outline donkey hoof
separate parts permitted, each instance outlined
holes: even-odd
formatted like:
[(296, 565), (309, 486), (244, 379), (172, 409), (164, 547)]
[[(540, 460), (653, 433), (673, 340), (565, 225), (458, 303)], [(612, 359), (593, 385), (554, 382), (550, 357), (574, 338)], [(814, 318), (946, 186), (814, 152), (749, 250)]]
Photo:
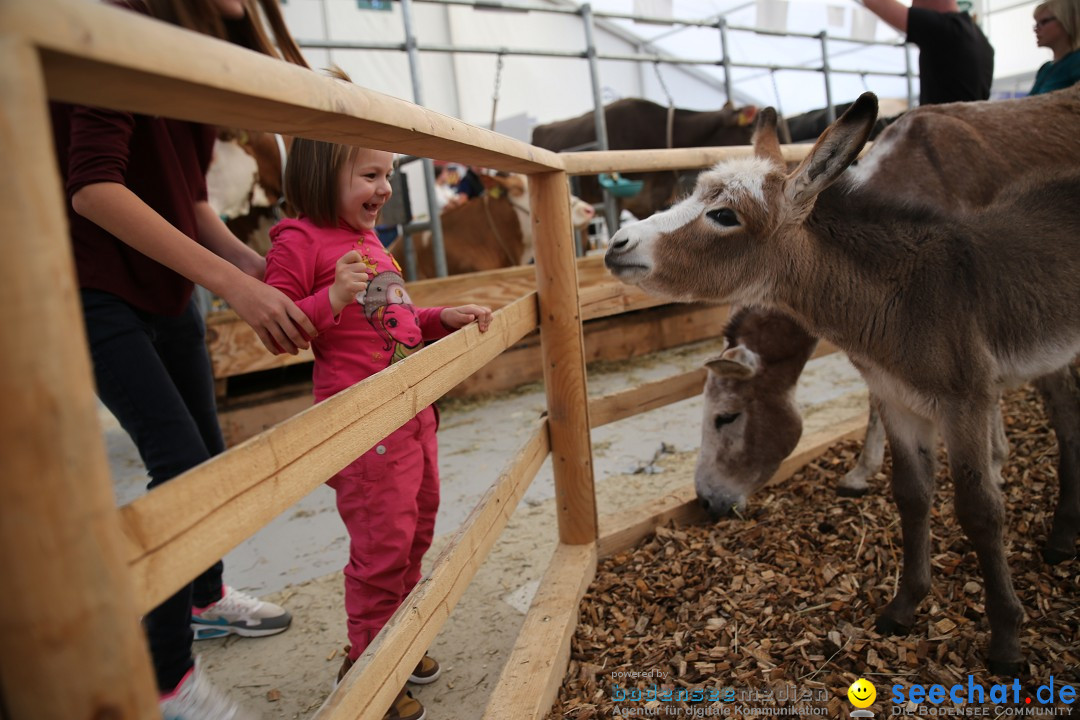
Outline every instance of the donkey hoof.
[(1025, 670), (1026, 664), (1023, 660), (1013, 661), (995, 660), (989, 659), (987, 663), (989, 674), (997, 676), (1016, 677), (1020, 677)]
[(900, 622), (892, 618), (882, 615), (877, 617), (875, 623), (875, 628), (879, 635), (890, 635), (897, 636), (906, 635), (911, 632), (911, 627)]
[(1052, 548), (1047, 546), (1042, 549), (1042, 557), (1045, 563), (1052, 565), (1056, 565), (1074, 558), (1075, 553), (1060, 549)]
[(859, 488), (853, 487), (847, 487), (840, 485), (836, 487), (836, 495), (843, 497), (864, 497), (869, 491), (868, 487)]

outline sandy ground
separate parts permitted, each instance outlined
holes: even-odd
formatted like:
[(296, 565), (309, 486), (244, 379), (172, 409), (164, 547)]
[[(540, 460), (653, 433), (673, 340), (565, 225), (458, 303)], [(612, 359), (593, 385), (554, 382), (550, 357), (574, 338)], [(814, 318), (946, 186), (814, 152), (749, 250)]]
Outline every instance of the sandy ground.
[[(226, 582), (286, 606), (296, 617), (290, 631), (270, 638), (201, 641), (195, 645), (214, 680), (267, 719), (311, 717), (327, 697), (341, 662), (345, 640), (341, 569), (348, 549), (343, 526), (334, 509), (332, 492), (323, 486), (226, 556)], [(496, 683), (555, 544), (556, 529), (550, 461), (539, 474), (490, 555), (430, 650), (443, 664), (443, 677), (432, 685), (413, 689), (433, 720), (452, 720), (479, 717)], [(690, 482), (700, 436), (701, 399), (694, 398), (593, 430), (593, 448), (599, 514), (636, 506)], [(481, 402), (446, 404), (439, 434), (443, 492), (435, 543), (427, 558), (433, 560), (525, 437), (525, 426), (544, 409), (542, 388), (534, 387)], [(800, 383), (798, 395), (808, 433), (855, 414), (866, 406), (865, 386), (845, 357), (834, 355), (811, 361)], [(589, 393), (598, 395), (693, 369), (719, 350), (718, 343), (701, 343), (636, 361), (590, 370)], [(142, 493), (143, 469), (122, 431), (103, 413), (118, 498), (122, 503)]]

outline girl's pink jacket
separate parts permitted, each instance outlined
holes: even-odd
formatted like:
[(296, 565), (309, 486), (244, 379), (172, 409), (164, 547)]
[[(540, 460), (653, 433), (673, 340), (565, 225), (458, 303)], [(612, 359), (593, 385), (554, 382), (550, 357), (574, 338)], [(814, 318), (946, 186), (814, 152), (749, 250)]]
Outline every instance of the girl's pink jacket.
[[(452, 331), (440, 321), (441, 308), (415, 308), (406, 290), (400, 268), (371, 230), (359, 231), (348, 228), (320, 228), (302, 218), (283, 220), (271, 229), (272, 246), (267, 258), (265, 281), (290, 297), (314, 324), (318, 334), (311, 342), (315, 357), (313, 377), (315, 400), (320, 401), (362, 380), (420, 349), (424, 343), (446, 336)], [(360, 301), (351, 303), (335, 318), (329, 299), (329, 289), (334, 281), (337, 261), (350, 250), (358, 250), (369, 269), (368, 289)]]

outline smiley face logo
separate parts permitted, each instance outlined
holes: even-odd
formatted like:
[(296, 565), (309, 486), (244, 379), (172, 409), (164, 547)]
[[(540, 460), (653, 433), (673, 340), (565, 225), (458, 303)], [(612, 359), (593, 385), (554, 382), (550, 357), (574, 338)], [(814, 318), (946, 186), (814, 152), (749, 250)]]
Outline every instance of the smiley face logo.
[(848, 688), (848, 697), (851, 704), (858, 708), (866, 708), (872, 704), (876, 698), (876, 690), (875, 686), (864, 678), (859, 678)]

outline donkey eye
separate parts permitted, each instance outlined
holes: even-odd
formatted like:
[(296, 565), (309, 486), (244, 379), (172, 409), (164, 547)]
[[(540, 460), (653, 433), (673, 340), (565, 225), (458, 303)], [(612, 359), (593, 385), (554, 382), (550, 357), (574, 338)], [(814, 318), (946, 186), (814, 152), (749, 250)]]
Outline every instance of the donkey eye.
[(723, 208), (722, 209), (709, 211), (705, 214), (709, 219), (725, 227), (734, 227), (740, 225), (737, 215), (731, 208)]
[(725, 425), (732, 423), (739, 417), (740, 413), (733, 413), (729, 414), (719, 414), (714, 417), (714, 425), (717, 430), (721, 429)]

